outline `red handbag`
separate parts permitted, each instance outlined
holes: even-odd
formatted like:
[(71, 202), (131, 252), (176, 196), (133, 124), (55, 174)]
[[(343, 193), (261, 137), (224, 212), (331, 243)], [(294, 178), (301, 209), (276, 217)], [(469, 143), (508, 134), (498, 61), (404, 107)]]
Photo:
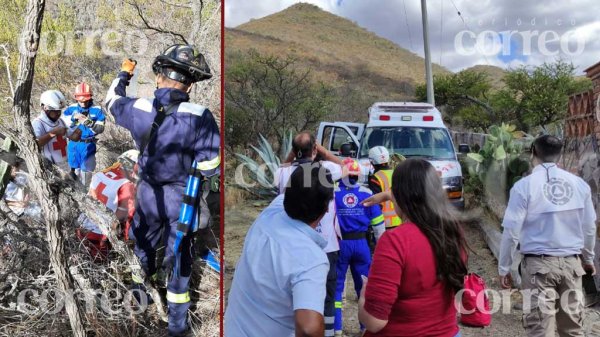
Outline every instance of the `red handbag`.
[(466, 325), (477, 327), (481, 327), (490, 326), (492, 317), (490, 310), (490, 302), (486, 292), (486, 285), (484, 279), (480, 276), (474, 273), (469, 273), (464, 278), (464, 287), (462, 293), (462, 297), (461, 301), (462, 305), (460, 309), (460, 322)]

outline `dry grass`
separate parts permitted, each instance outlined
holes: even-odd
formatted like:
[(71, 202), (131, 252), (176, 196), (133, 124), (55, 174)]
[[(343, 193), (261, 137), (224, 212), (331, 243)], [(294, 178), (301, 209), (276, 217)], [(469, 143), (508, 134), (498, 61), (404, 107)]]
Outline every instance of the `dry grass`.
[(226, 185), (225, 190), (225, 205), (224, 205), (226, 209), (230, 209), (236, 207), (242, 203), (250, 197), (249, 193), (246, 191), (235, 187), (230, 185)]
[[(412, 85), (425, 81), (423, 59), (417, 55), (360, 27), (351, 21), (324, 11), (313, 5), (298, 4), (272, 15), (240, 25), (234, 30), (228, 30), (226, 36), (229, 50), (243, 50), (254, 48), (265, 53), (277, 55), (294, 54), (313, 63), (317, 62), (325, 66), (320, 69), (320, 74), (325, 75), (324, 79), (338, 79), (333, 68), (327, 71), (327, 65), (343, 64), (344, 68), (365, 67), (364, 71), (397, 82), (409, 81)], [(434, 73), (448, 73), (445, 68), (434, 64)]]
[[(44, 241), (44, 224), (32, 222), (29, 227), (2, 227), (0, 230), (9, 232), (0, 246), (0, 280), (3, 285), (0, 289), (0, 336), (68, 336), (70, 330), (65, 310), (52, 311), (59, 301), (51, 296), (47, 304), (33, 300), (28, 301), (36, 311), (29, 314), (16, 306), (19, 301), (19, 293), (26, 289), (40, 293), (57, 287), (55, 278), (49, 266), (47, 247)], [(120, 256), (112, 252), (107, 261), (94, 261), (82, 243), (74, 234), (75, 228), (73, 223), (64, 229), (65, 244), (71, 273), (75, 279), (77, 297), (83, 305), (85, 317), (86, 328), (97, 336), (128, 336), (161, 337), (166, 336), (166, 324), (160, 320), (153, 304), (142, 312), (133, 314), (128, 310), (132, 302), (127, 299), (127, 290), (132, 282), (129, 264)], [(203, 264), (200, 260), (195, 260), (190, 288), (192, 303), (190, 312), (191, 328), (195, 335), (213, 337), (219, 336), (219, 321), (220, 297), (219, 276)], [(23, 240), (19, 234), (25, 228), (30, 229), (28, 241)], [(111, 310), (104, 309), (102, 297), (109, 300)], [(42, 308), (50, 308), (49, 312)]]

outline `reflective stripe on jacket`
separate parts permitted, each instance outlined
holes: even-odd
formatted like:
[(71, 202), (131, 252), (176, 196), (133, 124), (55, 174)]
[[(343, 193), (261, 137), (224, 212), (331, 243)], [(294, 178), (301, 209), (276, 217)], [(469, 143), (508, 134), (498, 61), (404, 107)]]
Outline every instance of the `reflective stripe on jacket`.
[[(388, 201), (381, 204), (382, 208), (382, 212), (384, 217), (384, 223), (386, 228), (391, 228), (396, 227), (402, 224), (402, 221), (395, 212), (393, 202)], [(390, 169), (376, 171), (374, 176), (380, 184), (382, 191), (389, 191), (391, 188), (391, 183), (393, 170)]]

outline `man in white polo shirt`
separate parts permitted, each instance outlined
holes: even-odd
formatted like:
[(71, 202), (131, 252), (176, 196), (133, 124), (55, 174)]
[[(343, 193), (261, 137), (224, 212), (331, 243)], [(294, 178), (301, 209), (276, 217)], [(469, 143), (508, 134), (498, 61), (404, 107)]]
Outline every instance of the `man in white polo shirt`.
[(591, 189), (582, 179), (558, 167), (557, 163), (562, 149), (562, 142), (556, 137), (545, 135), (535, 139), (532, 148), (534, 170), (530, 175), (518, 181), (511, 190), (508, 204), (502, 224), (504, 228), (499, 259), (499, 268), (500, 282), (504, 288), (510, 288), (512, 283), (509, 271), (512, 264), (512, 257), (519, 242), (521, 252), (524, 256), (522, 264), (523, 268), (522, 286), (525, 297), (531, 292), (531, 308), (524, 307), (524, 324), (528, 337), (554, 336), (557, 327), (560, 336), (584, 336), (582, 325), (583, 306), (582, 277), (586, 272), (594, 275), (594, 246), (596, 238), (596, 216), (591, 198)]
[(278, 196), (258, 217), (246, 235), (243, 250), (235, 270), (224, 319), (226, 337), (262, 337), (273, 336), (282, 337), (305, 336), (312, 337), (323, 336), (324, 330), (323, 307), (325, 296), (325, 286), (329, 265), (326, 254), (323, 250), (327, 242), (314, 230), (327, 211), (329, 203), (333, 198), (333, 182), (327, 169), (318, 164), (306, 163), (297, 168), (289, 178), (290, 182), (283, 195)]
[[(333, 182), (341, 179), (343, 172), (341, 159), (332, 154), (323, 147), (317, 144), (314, 136), (309, 132), (302, 132), (294, 137), (292, 144), (292, 150), (285, 162), (275, 173), (275, 183), (279, 190), (279, 194), (283, 194), (290, 176), (300, 164), (312, 162), (316, 160), (329, 170), (332, 176)], [(331, 200), (328, 211), (320, 222), (316, 229), (327, 242), (324, 250), (329, 260), (330, 268), (327, 279), (326, 289), (327, 289), (324, 309), (325, 329), (325, 337), (334, 337), (335, 306), (335, 295), (337, 280), (336, 264), (338, 259), (339, 245), (337, 232), (340, 230), (335, 225), (335, 217), (336, 213), (334, 200)]]

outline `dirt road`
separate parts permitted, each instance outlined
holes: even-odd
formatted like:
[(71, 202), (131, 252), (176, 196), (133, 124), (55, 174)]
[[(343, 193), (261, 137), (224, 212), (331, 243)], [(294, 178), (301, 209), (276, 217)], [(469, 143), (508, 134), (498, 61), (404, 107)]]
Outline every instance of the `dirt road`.
[[(265, 204), (257, 202), (247, 203), (226, 209), (225, 224), (225, 273), (224, 284), (226, 301), (228, 291), (233, 275), (235, 264), (241, 252), (246, 232)], [(510, 301), (499, 301), (495, 303), (502, 309), (493, 314), (491, 326), (484, 328), (476, 328), (461, 326), (461, 330), (464, 337), (478, 336), (511, 337), (518, 337), (525, 336), (521, 321), (522, 312), (512, 308), (512, 304), (520, 302), (519, 297), (516, 293)], [(500, 287), (495, 280), (497, 273), (497, 262), (487, 246), (477, 225), (473, 224), (465, 227), (468, 243), (475, 252), (470, 254), (469, 263), (469, 270), (482, 276), (490, 289), (498, 291)], [(344, 307), (344, 336), (349, 337), (360, 336), (357, 314), (357, 302), (350, 275), (347, 279)], [(600, 337), (600, 314), (594, 310), (588, 310), (585, 322), (588, 337)], [(491, 298), (492, 308), (494, 305), (494, 298)]]

